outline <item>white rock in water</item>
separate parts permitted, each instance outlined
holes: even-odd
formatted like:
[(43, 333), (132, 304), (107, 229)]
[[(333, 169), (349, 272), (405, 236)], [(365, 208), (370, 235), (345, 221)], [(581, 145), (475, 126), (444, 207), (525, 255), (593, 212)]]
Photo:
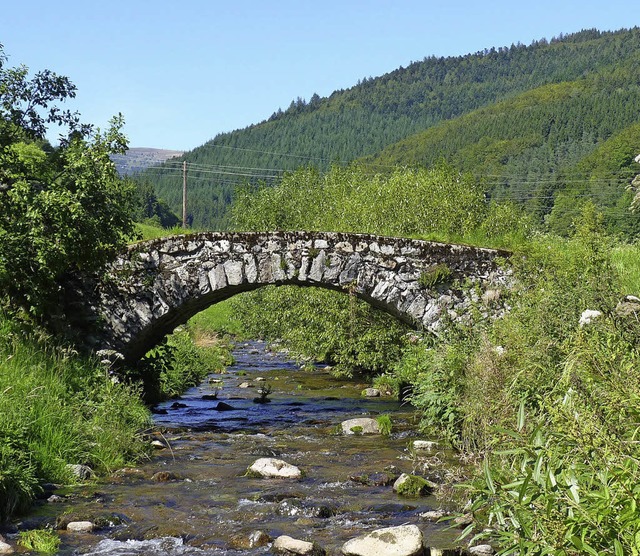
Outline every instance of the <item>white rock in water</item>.
[(418, 476), (402, 473), (394, 483), (393, 488), (393, 492), (399, 492), (404, 484), (408, 482), (413, 482), (413, 488), (417, 488), (417, 491), (412, 493), (412, 495), (417, 495), (430, 493), (437, 488), (437, 484)]
[(11, 554), (15, 552), (12, 546), (7, 543), (0, 541), (0, 554)]
[(364, 397), (380, 397), (381, 393), (379, 389), (375, 388), (366, 388), (362, 393)]
[(345, 435), (364, 434), (380, 434), (381, 432), (378, 422), (374, 419), (370, 418), (356, 418), (354, 419), (347, 420), (341, 423), (342, 430)]
[(350, 540), (343, 545), (342, 551), (345, 556), (417, 556), (424, 553), (423, 544), (423, 537), (419, 528), (414, 525), (405, 525), (401, 526), (385, 528), (373, 531), (367, 535)]
[(430, 452), (438, 448), (438, 443), (433, 441), (419, 440), (413, 440), (413, 447), (414, 451), (419, 452)]
[(432, 510), (424, 512), (419, 514), (420, 518), (429, 521), (436, 522), (447, 515), (443, 510)]
[(291, 555), (316, 556), (321, 556), (325, 554), (325, 551), (313, 543), (296, 539), (286, 535), (282, 535), (275, 540), (273, 544), (273, 551), (278, 554)]
[(76, 521), (74, 522), (69, 522), (67, 525), (67, 530), (75, 532), (92, 532), (94, 528), (94, 524), (89, 521)]
[(299, 468), (282, 460), (274, 458), (260, 458), (253, 463), (248, 469), (249, 473), (257, 475), (267, 478), (280, 478), (297, 479), (301, 478), (302, 474)]

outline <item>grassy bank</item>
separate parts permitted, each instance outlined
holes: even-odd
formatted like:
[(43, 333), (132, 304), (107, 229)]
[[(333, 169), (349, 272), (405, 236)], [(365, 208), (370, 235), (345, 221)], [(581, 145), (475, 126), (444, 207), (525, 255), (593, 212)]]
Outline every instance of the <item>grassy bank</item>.
[(149, 425), (149, 413), (141, 401), (138, 388), (113, 381), (95, 361), (82, 358), (55, 344), (51, 339), (25, 331), (4, 316), (0, 314), (0, 520), (28, 508), (43, 482), (68, 483), (73, 481), (67, 464), (86, 464), (99, 472), (113, 470), (143, 455), (147, 448), (139, 433)]
[(98, 474), (112, 471), (146, 456), (148, 445), (142, 434), (151, 424), (150, 414), (144, 401), (152, 402), (177, 396), (186, 389), (199, 383), (207, 374), (221, 369), (230, 362), (230, 350), (225, 342), (210, 340), (203, 346), (199, 336), (186, 327), (168, 337), (165, 342), (150, 352), (137, 368), (125, 370), (116, 378), (105, 371), (97, 361), (80, 356), (45, 334), (23, 326), (0, 313), (0, 522), (29, 508), (34, 498), (41, 490), (40, 485), (47, 482), (68, 484), (75, 480), (67, 465), (72, 464), (88, 465)]

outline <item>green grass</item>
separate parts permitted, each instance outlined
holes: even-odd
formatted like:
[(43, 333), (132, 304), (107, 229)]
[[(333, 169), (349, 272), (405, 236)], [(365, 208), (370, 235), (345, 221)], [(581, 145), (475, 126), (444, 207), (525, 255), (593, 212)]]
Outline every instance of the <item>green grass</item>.
[(189, 321), (189, 325), (196, 337), (214, 334), (241, 336), (243, 331), (241, 323), (234, 317), (231, 302), (228, 300), (213, 305), (196, 315)]
[(60, 539), (56, 534), (56, 533), (48, 529), (35, 529), (27, 531), (21, 532), (19, 536), (19, 544), (28, 550), (48, 554), (57, 552), (60, 544)]
[(386, 414), (380, 414), (376, 419), (382, 435), (387, 436), (391, 434), (393, 426), (392, 421), (390, 416)]
[(113, 470), (142, 455), (145, 449), (139, 433), (149, 422), (149, 413), (142, 403), (136, 389), (113, 381), (97, 363), (55, 345), (51, 338), (39, 337), (22, 329), (0, 313), (0, 521), (29, 507), (42, 482), (70, 483), (72, 479), (66, 464), (86, 464), (98, 471)]
[(141, 240), (147, 240), (154, 239), (176, 235), (191, 233), (193, 233), (193, 230), (185, 229), (177, 226), (169, 229), (155, 226), (143, 223), (136, 223), (136, 229), (142, 235)]
[(640, 296), (640, 244), (637, 243), (632, 245), (626, 244), (619, 245), (612, 250), (611, 255), (611, 261), (616, 272), (619, 278), (620, 289), (623, 294)]

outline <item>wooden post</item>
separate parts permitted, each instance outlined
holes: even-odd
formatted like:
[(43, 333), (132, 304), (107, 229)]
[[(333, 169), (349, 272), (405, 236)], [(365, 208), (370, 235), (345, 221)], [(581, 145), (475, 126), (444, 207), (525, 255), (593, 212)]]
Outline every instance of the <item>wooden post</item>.
[(186, 229), (187, 227), (187, 162), (183, 160), (183, 192), (182, 215), (182, 227)]

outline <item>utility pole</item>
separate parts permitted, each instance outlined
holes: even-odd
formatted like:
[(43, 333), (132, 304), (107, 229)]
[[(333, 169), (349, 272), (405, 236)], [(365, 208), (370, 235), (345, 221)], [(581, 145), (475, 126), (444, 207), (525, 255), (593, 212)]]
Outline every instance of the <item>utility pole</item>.
[(185, 230), (187, 227), (187, 162), (183, 160), (183, 195), (182, 218), (182, 226)]

